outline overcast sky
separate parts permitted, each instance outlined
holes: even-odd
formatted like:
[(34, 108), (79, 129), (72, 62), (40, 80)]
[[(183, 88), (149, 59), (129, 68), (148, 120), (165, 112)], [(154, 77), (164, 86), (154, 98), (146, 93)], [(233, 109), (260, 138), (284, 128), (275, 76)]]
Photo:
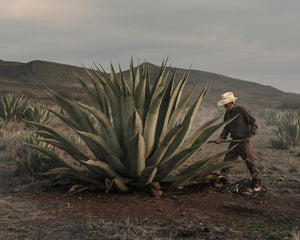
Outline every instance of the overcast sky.
[(28, 62), (34, 60), (43, 60), (88, 67), (92, 66), (93, 62), (101, 63), (106, 69), (111, 62), (117, 67), (120, 63), (123, 70), (128, 69), (130, 57), (134, 58), (136, 64), (145, 60), (160, 65), (163, 59), (169, 57), (169, 63), (180, 68), (189, 68), (217, 73), (229, 76), (272, 86), (288, 92), (300, 93), (300, 0), (295, 0), (0, 0), (0, 59), (8, 61)]

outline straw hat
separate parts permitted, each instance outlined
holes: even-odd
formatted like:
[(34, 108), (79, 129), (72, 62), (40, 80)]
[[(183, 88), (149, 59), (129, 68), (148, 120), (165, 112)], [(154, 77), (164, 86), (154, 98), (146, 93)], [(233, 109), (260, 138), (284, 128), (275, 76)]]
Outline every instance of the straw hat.
[(233, 102), (238, 98), (235, 98), (232, 92), (227, 92), (221, 95), (221, 99), (222, 100), (218, 101), (217, 106), (219, 106), (219, 107), (231, 102)]

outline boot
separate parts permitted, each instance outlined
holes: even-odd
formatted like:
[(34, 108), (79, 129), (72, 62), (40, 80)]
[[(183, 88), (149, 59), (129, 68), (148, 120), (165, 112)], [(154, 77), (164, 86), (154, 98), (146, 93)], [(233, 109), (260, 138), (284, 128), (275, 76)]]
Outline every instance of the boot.
[(252, 179), (252, 187), (255, 192), (258, 192), (262, 190), (262, 185), (263, 187), (262, 180), (260, 179), (254, 178), (256, 179)]

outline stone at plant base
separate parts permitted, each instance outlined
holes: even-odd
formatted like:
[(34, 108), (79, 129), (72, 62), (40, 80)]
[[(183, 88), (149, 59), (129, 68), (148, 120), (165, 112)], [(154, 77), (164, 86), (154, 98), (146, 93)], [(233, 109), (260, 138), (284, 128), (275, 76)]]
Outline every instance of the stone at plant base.
[(150, 190), (152, 191), (152, 195), (157, 199), (158, 199), (163, 195), (163, 191), (155, 189)]

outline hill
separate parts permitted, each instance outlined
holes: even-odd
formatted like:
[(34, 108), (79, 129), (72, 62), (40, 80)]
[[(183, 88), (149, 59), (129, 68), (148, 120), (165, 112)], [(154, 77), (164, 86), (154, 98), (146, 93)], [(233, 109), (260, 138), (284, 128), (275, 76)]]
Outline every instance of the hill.
[[(0, 60), (0, 82), (1, 92), (21, 92), (27, 95), (33, 96), (39, 99), (47, 98), (47, 93), (45, 85), (54, 90), (77, 99), (82, 98), (83, 91), (74, 73), (85, 76), (85, 70), (80, 67), (44, 61), (33, 61), (28, 63), (10, 62)], [(235, 95), (239, 98), (239, 102), (262, 107), (278, 106), (283, 103), (288, 104), (296, 104), (300, 102), (300, 94), (287, 93), (279, 90), (273, 87), (234, 78), (214, 73), (197, 70), (191, 70), (189, 79), (186, 88), (187, 90), (196, 87), (200, 91), (205, 85), (209, 84), (211, 88), (205, 103), (210, 104), (215, 104), (223, 92), (229, 91), (233, 91)], [(150, 76), (153, 80), (159, 71), (158, 66), (149, 63)], [(179, 77), (186, 70), (184, 69), (175, 69)], [(169, 67), (168, 69), (173, 72), (174, 68)], [(124, 71), (124, 74), (128, 74), (128, 71)]]

